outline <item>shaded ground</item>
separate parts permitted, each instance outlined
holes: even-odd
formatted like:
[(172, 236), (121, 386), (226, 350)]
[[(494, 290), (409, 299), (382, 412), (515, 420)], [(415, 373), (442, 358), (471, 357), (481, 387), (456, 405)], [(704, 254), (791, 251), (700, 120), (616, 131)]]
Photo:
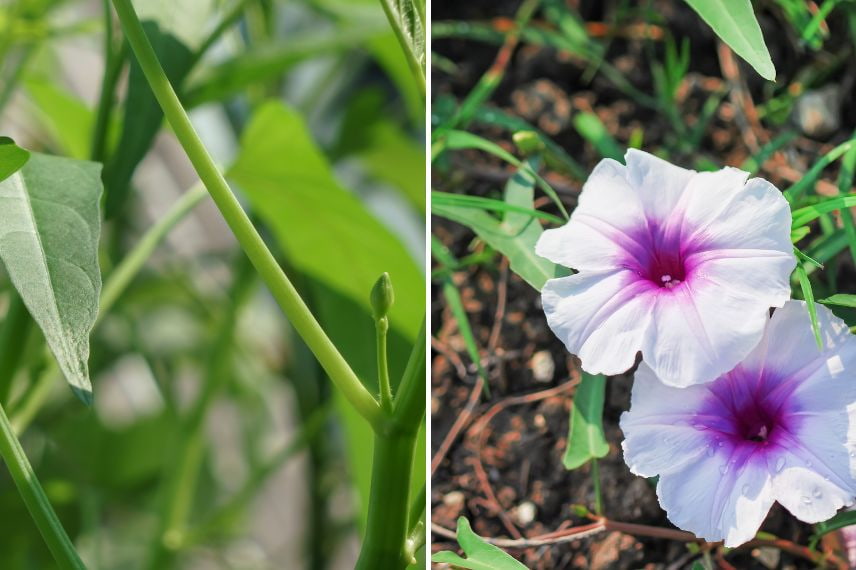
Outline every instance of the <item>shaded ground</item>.
[[(856, 124), (852, 87), (856, 69), (844, 64), (854, 53), (844, 18), (831, 19), (828, 39), (817, 53), (801, 46), (776, 6), (766, 6), (759, 18), (779, 74), (777, 90), (720, 47), (713, 35), (682, 2), (652, 2), (656, 28), (640, 28), (642, 11), (611, 2), (584, 2), (578, 7), (592, 35), (600, 34), (608, 48), (605, 59), (643, 93), (654, 93), (650, 59), (662, 60), (666, 35), (690, 39), (690, 70), (678, 86), (674, 113), (689, 126), (696, 124), (713, 93), (724, 97), (695, 145), (675, 136), (674, 118), (639, 103), (597, 71), (597, 65), (552, 48), (522, 42), (490, 104), (536, 124), (589, 172), (601, 156), (573, 127), (572, 116), (579, 111), (594, 111), (621, 146), (641, 135), (642, 149), (665, 151), (674, 163), (699, 168), (705, 161), (739, 166), (782, 133), (793, 131), (793, 139), (763, 161), (758, 174), (785, 188), (794, 182), (823, 154), (851, 136)], [(537, 292), (510, 271), (498, 253), (454, 273), (489, 379), (489, 392), (475, 402), (471, 395), (481, 387), (461, 334), (435, 280), (433, 287), (432, 450), (436, 460), (432, 492), (435, 551), (457, 547), (442, 529), (454, 529), (457, 516), (467, 516), (477, 534), (490, 537), (531, 537), (590, 523), (574, 505), (595, 505), (590, 466), (568, 472), (562, 464), (577, 364), (547, 327)], [(700, 556), (680, 541), (616, 532), (603, 532), (583, 540), (508, 550), (530, 568), (689, 568)], [(653, 483), (630, 474), (621, 457), (618, 418), (629, 406), (631, 374), (608, 380), (604, 424), (611, 451), (600, 463), (604, 515), (617, 521), (674, 529), (658, 505)], [(453, 64), (433, 73), (434, 108), (447, 104), (449, 95), (461, 101), (495, 59), (498, 45), (462, 39), (435, 39), (432, 50)], [(436, 163), (432, 186), (437, 190), (496, 197), (512, 170), (481, 152), (458, 152)], [(710, 558), (722, 568), (812, 568), (815, 564), (778, 548), (750, 547), (723, 555), (713, 548)], [(490, 21), (498, 29), (508, 29), (519, 3), (482, 1), (434, 4), (434, 20)], [(485, 250), (468, 229), (435, 216), (432, 231), (459, 259)], [(812, 531), (776, 505), (761, 530), (805, 546)], [(854, 273), (849, 256), (839, 252), (831, 261), (830, 286), (844, 292), (854, 291)], [(571, 208), (583, 181), (549, 169), (543, 173)], [(514, 152), (508, 132), (476, 123), (470, 129)], [(832, 166), (813, 189), (819, 195), (836, 193), (837, 166)], [(530, 26), (554, 29), (539, 12)], [(779, 112), (768, 102), (776, 96), (787, 106)], [(798, 103), (794, 96), (807, 90), (813, 95)], [(545, 199), (536, 205), (553, 213)], [(831, 548), (833, 537), (821, 549)]]

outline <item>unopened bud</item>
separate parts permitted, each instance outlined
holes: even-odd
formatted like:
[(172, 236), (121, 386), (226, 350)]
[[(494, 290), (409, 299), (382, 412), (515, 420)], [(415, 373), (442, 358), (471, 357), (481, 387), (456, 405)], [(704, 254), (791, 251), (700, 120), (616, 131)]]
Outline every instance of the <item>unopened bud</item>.
[(379, 320), (385, 317), (394, 301), (394, 294), (392, 284), (390, 279), (388, 273), (384, 272), (376, 282), (371, 290), (370, 299), (375, 320)]

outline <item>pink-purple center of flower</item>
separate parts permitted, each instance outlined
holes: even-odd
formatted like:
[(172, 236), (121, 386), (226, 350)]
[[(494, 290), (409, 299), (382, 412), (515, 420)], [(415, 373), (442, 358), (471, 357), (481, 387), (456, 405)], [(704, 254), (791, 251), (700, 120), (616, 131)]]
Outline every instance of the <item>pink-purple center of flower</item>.
[(662, 289), (671, 290), (686, 282), (691, 277), (692, 265), (686, 261), (695, 248), (692, 243), (682, 240), (680, 228), (662, 227), (652, 220), (646, 220), (645, 224), (632, 231), (626, 233), (620, 241), (623, 249), (627, 254), (622, 264), (652, 286)]
[(796, 426), (799, 416), (792, 413), (795, 407), (790, 394), (795, 383), (788, 381), (781, 382), (757, 371), (750, 373), (738, 368), (713, 382), (709, 389), (709, 395), (694, 419), (693, 428), (707, 431), (713, 439), (712, 445), (727, 443), (739, 447), (763, 448), (773, 445), (784, 444)]

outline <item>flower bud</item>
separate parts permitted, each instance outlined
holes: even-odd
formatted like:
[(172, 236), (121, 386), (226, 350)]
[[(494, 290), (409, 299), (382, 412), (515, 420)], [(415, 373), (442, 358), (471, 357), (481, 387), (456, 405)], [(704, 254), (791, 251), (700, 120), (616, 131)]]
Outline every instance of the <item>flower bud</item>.
[(384, 272), (375, 283), (371, 291), (370, 298), (371, 303), (375, 320), (379, 320), (385, 317), (394, 301), (394, 294), (392, 284), (390, 279), (388, 273)]

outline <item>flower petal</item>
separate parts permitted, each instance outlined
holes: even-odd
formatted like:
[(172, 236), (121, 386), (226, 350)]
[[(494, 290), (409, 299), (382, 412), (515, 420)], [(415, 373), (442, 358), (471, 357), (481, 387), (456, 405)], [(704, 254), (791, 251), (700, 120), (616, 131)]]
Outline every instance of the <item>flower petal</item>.
[(547, 281), (542, 291), (542, 302), (549, 326), (565, 344), (569, 351), (580, 358), (583, 369), (593, 374), (600, 373), (611, 375), (623, 373), (633, 366), (650, 319), (650, 283), (639, 280), (635, 274), (625, 270), (579, 274)]
[(624, 166), (610, 158), (598, 163), (584, 186), (576, 207), (569, 222), (563, 226), (545, 231), (536, 243), (536, 253), (555, 263), (579, 270), (600, 270), (617, 267), (617, 259), (627, 256), (626, 249), (632, 251), (639, 246), (626, 234), (645, 217), (637, 194), (628, 184)]
[(714, 196), (714, 188), (702, 188), (716, 181), (714, 173), (699, 173), (690, 185), (698, 184), (685, 212), (687, 223), (698, 229), (692, 238), (692, 242), (703, 242), (706, 249), (748, 249), (776, 251), (792, 255), (792, 245), (790, 239), (791, 218), (790, 207), (780, 191), (765, 179), (753, 178), (734, 191), (733, 186), (740, 178), (745, 179), (745, 173), (735, 169), (725, 169), (720, 173), (728, 173), (729, 185), (724, 202), (718, 204)]
[[(783, 440), (784, 444), (777, 453), (768, 455), (768, 468), (773, 474), (773, 489), (776, 500), (802, 521), (813, 524), (829, 519), (842, 507), (853, 504), (856, 481), (853, 477), (852, 459), (849, 455), (847, 443), (847, 433), (853, 420), (831, 413), (804, 417), (798, 433)], [(836, 392), (830, 391), (833, 397), (839, 397)]]
[(713, 452), (707, 433), (696, 429), (693, 425), (707, 392), (704, 386), (694, 386), (682, 389), (668, 386), (659, 381), (649, 366), (643, 361), (635, 372), (630, 411), (623, 413), (620, 420), (620, 427), (626, 436), (622, 444), (625, 461), (634, 474), (650, 477), (678, 471), (704, 454)]
[(805, 301), (791, 300), (782, 307), (775, 310), (767, 326), (763, 344), (759, 345), (746, 360), (744, 364), (757, 369), (764, 368), (770, 375), (782, 378), (796, 378), (801, 381), (816, 370), (825, 367), (832, 372), (843, 368), (846, 360), (849, 369), (856, 370), (853, 361), (853, 349), (854, 337), (850, 334), (848, 326), (823, 305), (816, 305), (818, 323), (824, 347), (823, 353), (817, 348), (807, 307)]
[(644, 359), (652, 368), (661, 381), (673, 386), (682, 387), (709, 382), (735, 367), (761, 339), (767, 319), (768, 306), (735, 290), (692, 279), (668, 292), (658, 295), (653, 312), (651, 331), (645, 338), (642, 350)]
[(657, 486), (657, 492), (660, 503), (672, 523), (709, 541), (724, 540), (727, 547), (737, 546), (753, 538), (774, 502), (771, 479), (762, 455), (753, 454), (751, 447), (725, 445), (723, 451), (712, 456), (702, 455), (699, 460), (690, 463), (681, 471), (661, 476)]
[[(679, 167), (648, 153), (634, 149), (629, 149), (625, 155), (628, 180), (633, 188), (637, 190), (648, 218), (658, 222), (665, 222), (676, 208), (685, 194), (684, 191), (691, 178), (695, 175), (695, 171)], [(613, 204), (614, 209), (619, 209)]]

